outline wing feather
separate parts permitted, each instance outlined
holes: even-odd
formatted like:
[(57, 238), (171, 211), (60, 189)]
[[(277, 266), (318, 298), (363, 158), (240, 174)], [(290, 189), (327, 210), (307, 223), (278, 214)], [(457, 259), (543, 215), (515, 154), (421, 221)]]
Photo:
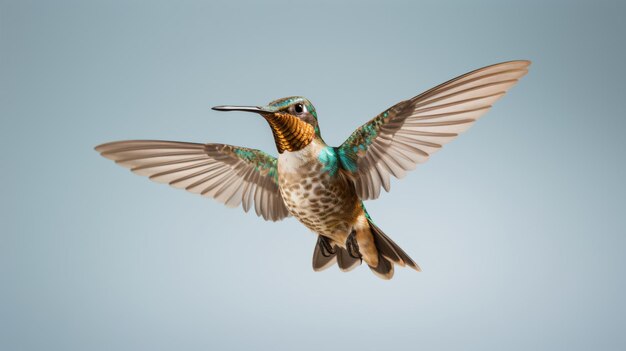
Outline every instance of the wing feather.
[(381, 185), (388, 192), (390, 188), (390, 176), (401, 178), (418, 164), (427, 161), (432, 154), (440, 150), (443, 146), (471, 127), (500, 98), (528, 72), (529, 61), (510, 61), (482, 68), (458, 77), (431, 89), (413, 98), (396, 104), (357, 129), (338, 149), (342, 168), (352, 174), (357, 192), (361, 199), (373, 199), (379, 197)]
[(109, 159), (139, 175), (146, 176), (153, 181), (166, 184), (215, 199), (230, 207), (242, 206), (246, 213), (251, 207), (253, 201), (256, 214), (267, 220), (281, 220), (289, 215), (279, 191), (276, 176), (276, 158), (256, 150), (222, 144), (205, 144), (151, 140), (132, 140), (108, 143), (97, 146), (96, 150)]

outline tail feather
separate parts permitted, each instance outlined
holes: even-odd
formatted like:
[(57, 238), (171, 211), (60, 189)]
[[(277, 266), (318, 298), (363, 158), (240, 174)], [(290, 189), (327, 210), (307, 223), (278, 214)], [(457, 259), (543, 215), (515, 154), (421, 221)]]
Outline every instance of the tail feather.
[(337, 260), (336, 250), (333, 248), (326, 238), (320, 235), (314, 250), (313, 257), (313, 267), (314, 271), (321, 271), (326, 269), (334, 264)]
[(338, 251), (337, 256), (337, 263), (339, 267), (342, 271), (347, 272), (352, 270), (361, 264), (361, 259), (353, 257), (346, 249), (340, 247), (336, 247), (337, 251)]
[(394, 242), (379, 228), (369, 219), (368, 219), (373, 237), (374, 237), (375, 243), (380, 254), (385, 257), (401, 266), (407, 265), (417, 271), (421, 271), (421, 268)]
[(385, 280), (389, 280), (393, 277), (394, 273), (394, 264), (380, 254), (379, 255), (378, 264), (376, 267), (368, 266), (373, 273), (380, 278)]
[(313, 267), (314, 271), (321, 271), (331, 266), (336, 262), (340, 269), (345, 272), (350, 271), (361, 264), (361, 259), (350, 254), (348, 250), (338, 246), (332, 242), (327, 238), (322, 236), (318, 236), (318, 240), (314, 250), (313, 259)]

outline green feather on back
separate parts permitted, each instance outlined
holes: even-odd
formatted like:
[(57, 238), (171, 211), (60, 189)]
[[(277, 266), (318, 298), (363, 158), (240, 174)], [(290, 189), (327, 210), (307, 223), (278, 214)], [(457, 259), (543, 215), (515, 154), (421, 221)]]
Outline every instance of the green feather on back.
[(339, 164), (337, 155), (334, 148), (327, 146), (321, 150), (319, 156), (318, 154), (318, 159), (323, 166), (323, 170), (327, 172), (332, 176), (336, 174), (339, 168)]

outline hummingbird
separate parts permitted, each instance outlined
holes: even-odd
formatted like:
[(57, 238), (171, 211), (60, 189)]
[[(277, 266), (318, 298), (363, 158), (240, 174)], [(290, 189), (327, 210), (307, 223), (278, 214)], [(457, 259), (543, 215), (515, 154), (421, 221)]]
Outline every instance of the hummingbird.
[(149, 179), (214, 199), (230, 207), (241, 206), (246, 213), (253, 207), (256, 214), (266, 220), (277, 221), (292, 216), (318, 236), (313, 255), (313, 271), (321, 271), (335, 264), (343, 271), (350, 271), (364, 261), (374, 274), (383, 279), (392, 279), (395, 265), (421, 271), (420, 267), (376, 225), (364, 206), (364, 201), (379, 198), (382, 189), (389, 192), (391, 176), (399, 179), (470, 127), (528, 71), (530, 61), (516, 60), (484, 67), (460, 76), (388, 108), (358, 128), (338, 147), (328, 146), (321, 136), (316, 109), (308, 99), (300, 96), (281, 98), (263, 106), (215, 106), (212, 110), (250, 112), (259, 115), (267, 121), (272, 132), (278, 154), (277, 158), (260, 150), (217, 143), (198, 143), (152, 140), (133, 140), (105, 143), (95, 148), (101, 155)]

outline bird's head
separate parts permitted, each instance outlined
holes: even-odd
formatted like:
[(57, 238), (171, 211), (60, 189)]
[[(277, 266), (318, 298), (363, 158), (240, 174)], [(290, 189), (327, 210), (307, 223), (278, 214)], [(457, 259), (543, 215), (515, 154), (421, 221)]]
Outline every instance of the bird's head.
[(277, 148), (279, 153), (286, 151), (297, 151), (307, 146), (315, 137), (320, 135), (317, 120), (317, 115), (315, 109), (308, 99), (301, 97), (288, 97), (273, 101), (265, 106), (215, 106), (212, 110), (223, 111), (241, 111), (258, 113), (266, 119), (272, 130)]

